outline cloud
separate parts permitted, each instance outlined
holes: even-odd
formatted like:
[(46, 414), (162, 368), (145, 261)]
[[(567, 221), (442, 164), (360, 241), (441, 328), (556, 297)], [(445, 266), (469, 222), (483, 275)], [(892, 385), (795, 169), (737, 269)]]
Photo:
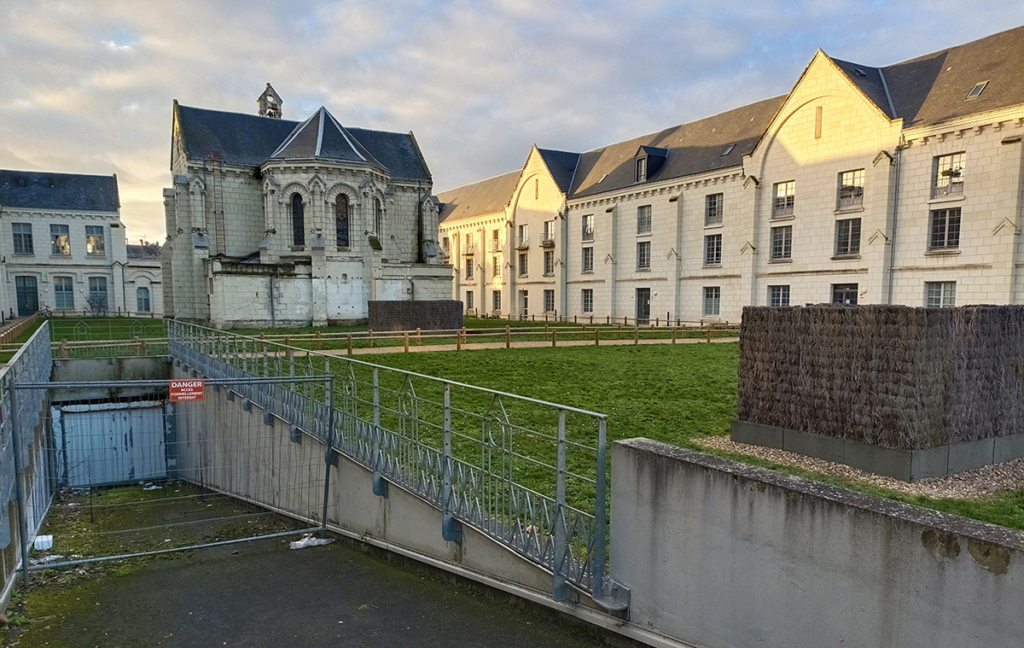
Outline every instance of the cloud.
[(788, 92), (817, 47), (844, 59), (882, 66), (1024, 24), (1024, 4), (1004, 0), (978, 4), (965, 13), (962, 3), (943, 0), (928, 3), (837, 0), (684, 2), (652, 0), (640, 4), (606, 0), (551, 2), (536, 0), (400, 0), (385, 4), (363, 0), (276, 3), (266, 0), (151, 2), (131, 1), (6, 0), (0, 14), (0, 167), (119, 175), (123, 215), (132, 238), (163, 239), (162, 187), (167, 185), (172, 101), (213, 109), (250, 113), (268, 80), (283, 97), (286, 118), (301, 119), (323, 104), (344, 124), (403, 132), (413, 130), (432, 170), (437, 191), (518, 168), (534, 142), (550, 149), (587, 150)]

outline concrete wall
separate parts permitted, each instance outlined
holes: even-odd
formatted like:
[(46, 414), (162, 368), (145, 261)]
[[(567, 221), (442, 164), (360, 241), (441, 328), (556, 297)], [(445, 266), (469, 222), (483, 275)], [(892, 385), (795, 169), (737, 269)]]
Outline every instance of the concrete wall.
[(787, 648), (831, 646), (893, 646), (930, 648), (936, 646), (1017, 646), (1024, 635), (1024, 617), (1019, 613), (1024, 596), (1024, 533), (800, 479), (643, 439), (616, 442), (613, 449), (611, 577), (631, 589), (630, 623), (685, 641), (713, 648), (757, 646)]
[[(177, 467), (182, 478), (199, 474), (204, 485), (240, 496), (302, 519), (320, 519), (323, 490), (324, 445), (304, 433), (299, 443), (291, 442), (289, 424), (275, 417), (271, 426), (264, 423), (264, 413), (256, 404), (246, 413), (241, 395), (227, 401), (227, 388), (207, 389), (205, 404), (176, 403)], [(372, 494), (372, 472), (340, 455), (337, 468), (332, 468), (328, 515), (329, 525), (336, 530), (417, 557), (510, 583), (549, 599), (553, 580), (547, 572), (467, 527), (463, 527), (463, 543), (444, 542), (441, 535), (441, 513), (435, 507), (391, 483), (388, 498)], [(174, 367), (172, 378), (190, 378), (192, 374)], [(206, 437), (208, 431), (219, 432)]]

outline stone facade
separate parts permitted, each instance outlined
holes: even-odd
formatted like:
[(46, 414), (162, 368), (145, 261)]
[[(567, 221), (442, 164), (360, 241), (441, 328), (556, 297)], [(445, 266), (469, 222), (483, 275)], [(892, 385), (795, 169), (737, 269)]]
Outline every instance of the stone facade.
[[(555, 290), (558, 316), (682, 322), (738, 322), (743, 306), (843, 302), (905, 304), (910, 306), (1024, 303), (1020, 232), (1024, 191), (1024, 96), (1014, 79), (1013, 62), (1024, 53), (1024, 27), (888, 68), (871, 68), (833, 59), (819, 50), (788, 95), (582, 154), (567, 188), (537, 208), (520, 201), (524, 186), (556, 187), (555, 176), (536, 163), (536, 146), (501, 212), (465, 213), (441, 223), (442, 237), (461, 231), (511, 230), (512, 224), (528, 224), (532, 234), (553, 218), (558, 232), (551, 287), (530, 267), (529, 282), (518, 281), (518, 291), (529, 289), (530, 313), (540, 313), (541, 290)], [(913, 82), (937, 59), (947, 64), (930, 72), (931, 88)], [(438, 195), (441, 202), (458, 202), (472, 185)], [(460, 278), (458, 299), (469, 289), (484, 291), (483, 280), (471, 288)], [(464, 250), (455, 249), (454, 268), (464, 267)], [(503, 312), (523, 313), (503, 295)], [(982, 91), (968, 100), (976, 80)], [(981, 60), (989, 67), (974, 71)]]
[(300, 124), (267, 117), (259, 118), (175, 106), (175, 135), (172, 150), (173, 187), (164, 190), (168, 239), (163, 256), (165, 284), (174, 283), (164, 294), (167, 313), (175, 317), (211, 323), (215, 326), (295, 326), (366, 321), (368, 300), (433, 300), (450, 296), (451, 269), (443, 264), (437, 240), (437, 208), (431, 196), (431, 178), (411, 133), (406, 135), (343, 128), (324, 108)]
[(135, 310), (134, 293), (127, 299), (126, 279), (132, 272), (128, 265), (124, 225), (120, 218), (116, 176), (96, 176), (0, 170), (0, 255), (3, 259), (0, 287), (0, 307), (6, 316), (26, 316), (39, 309), (49, 309), (56, 313), (90, 313), (112, 315), (132, 314)]

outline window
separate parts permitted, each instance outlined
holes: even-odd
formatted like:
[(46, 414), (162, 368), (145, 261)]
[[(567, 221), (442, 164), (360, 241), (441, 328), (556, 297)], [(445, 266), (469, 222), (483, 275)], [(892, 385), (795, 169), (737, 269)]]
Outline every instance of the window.
[(651, 261), (651, 245), (650, 241), (643, 241), (637, 243), (637, 269), (649, 269)]
[(553, 242), (555, 238), (555, 220), (544, 221), (544, 240)]
[(30, 223), (12, 223), (12, 236), (15, 254), (24, 254), (29, 255), (34, 253), (33, 246), (32, 231), (32, 227)]
[(104, 311), (108, 309), (107, 292), (107, 282), (105, 277), (89, 277), (89, 306), (94, 310), (100, 310)]
[(148, 287), (139, 287), (137, 290), (137, 312), (150, 312), (150, 292)]
[(652, 225), (652, 209), (650, 205), (647, 205), (638, 207), (637, 216), (637, 234), (647, 234), (651, 233)]
[(383, 207), (380, 199), (376, 198), (374, 200), (374, 224), (375, 228), (374, 233), (378, 235), (379, 239), (383, 232)]
[(703, 311), (703, 315), (708, 316), (718, 316), (720, 313), (720, 287), (704, 287)]
[(555, 291), (551, 289), (543, 291), (544, 307), (544, 312), (549, 313), (555, 312)]
[(465, 258), (465, 279), (469, 280), (473, 279), (474, 273), (474, 266), (473, 257)]
[(501, 290), (492, 290), (492, 311), (498, 312), (501, 311)]
[(523, 289), (520, 293), (520, 312), (524, 316), (528, 314), (529, 301), (528, 300), (528, 291)]
[(933, 250), (952, 249), (957, 249), (959, 245), (959, 240), (961, 220), (961, 208), (932, 210), (929, 243), (929, 249)]
[(769, 294), (769, 306), (789, 306), (790, 302), (790, 287), (787, 285), (768, 286)]
[(87, 255), (94, 256), (105, 256), (104, 231), (103, 226), (86, 226), (86, 247)]
[(593, 247), (584, 247), (582, 250), (582, 271), (586, 273), (593, 272), (593, 258), (594, 260), (593, 251), (594, 253)]
[(779, 227), (771, 228), (770, 253), (770, 260), (791, 259), (792, 235), (792, 226)]
[(966, 100), (976, 99), (983, 91), (986, 87), (989, 81), (984, 81), (976, 84), (968, 94)]
[(704, 265), (720, 265), (722, 261), (722, 234), (710, 235), (704, 237), (705, 241), (704, 250)]
[(640, 158), (635, 161), (635, 182), (643, 182), (646, 180), (647, 168), (647, 158)]
[(860, 218), (836, 221), (836, 229), (835, 256), (855, 255), (860, 253), (861, 222)]
[(529, 243), (529, 236), (528, 225), (523, 224), (518, 226), (518, 247), (523, 248), (527, 247)]
[(723, 221), (723, 203), (724, 193), (708, 194), (705, 199), (705, 225), (721, 224)]
[(955, 307), (956, 281), (948, 282), (925, 282), (926, 296), (925, 306), (929, 307)]
[(492, 251), (501, 251), (500, 242), (500, 229), (492, 229), (492, 245), (491, 247)]
[(847, 304), (856, 305), (858, 302), (858, 284), (832, 284), (832, 303), (837, 304)]
[(793, 216), (794, 212), (795, 198), (795, 181), (786, 181), (788, 182), (776, 183), (774, 186), (773, 218)]
[(933, 167), (933, 181), (931, 194), (933, 198), (941, 196), (962, 195), (965, 170), (965, 154), (962, 152), (953, 154), (935, 157)]
[(474, 307), (474, 296), (472, 290), (467, 290), (465, 294), (465, 308), (468, 310), (472, 310)]
[(594, 237), (594, 214), (589, 214), (582, 217), (582, 241), (592, 241)]
[(518, 276), (526, 276), (528, 273), (528, 257), (527, 253), (521, 253), (518, 257)]
[(51, 241), (51, 254), (56, 255), (70, 255), (71, 251), (70, 246), (69, 225), (50, 225)]
[(593, 289), (582, 289), (581, 294), (582, 312), (589, 313), (593, 313)]
[(494, 256), (492, 259), (492, 276), (495, 278), (501, 278), (501, 256)]
[(543, 259), (544, 265), (544, 276), (554, 275), (554, 251), (544, 251)]
[(862, 207), (863, 203), (864, 169), (857, 170), (839, 173), (839, 181), (837, 209), (849, 209)]
[[(349, 234), (349, 202), (346, 194), (338, 194), (335, 201), (336, 242), (336, 247), (347, 247), (350, 245)], [(444, 238), (444, 249), (446, 256), (448, 253), (448, 237)]]
[(74, 310), (74, 296), (73, 279), (70, 277), (53, 277), (55, 301), (55, 309), (60, 310)]
[(445, 256), (450, 256), (450, 241), (449, 237), (445, 236), (442, 241), (442, 245)]

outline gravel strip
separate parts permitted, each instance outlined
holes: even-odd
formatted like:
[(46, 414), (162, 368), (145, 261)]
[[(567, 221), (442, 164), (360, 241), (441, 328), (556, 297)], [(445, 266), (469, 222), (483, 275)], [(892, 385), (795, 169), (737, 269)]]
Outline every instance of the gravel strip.
[(1004, 491), (1024, 488), (1024, 458), (939, 478), (929, 478), (910, 483), (870, 473), (845, 465), (777, 449), (734, 442), (726, 437), (699, 437), (691, 440), (701, 446), (756, 457), (774, 462), (877, 486), (904, 493), (936, 498), (972, 499), (990, 496)]

